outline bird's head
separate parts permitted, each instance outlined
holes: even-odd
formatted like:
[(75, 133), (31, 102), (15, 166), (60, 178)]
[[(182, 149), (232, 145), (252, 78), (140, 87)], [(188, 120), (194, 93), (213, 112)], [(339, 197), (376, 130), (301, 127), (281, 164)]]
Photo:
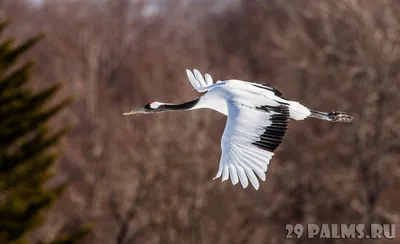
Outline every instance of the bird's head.
[(162, 112), (163, 110), (161, 106), (163, 103), (153, 101), (146, 104), (145, 106), (141, 107), (135, 109), (130, 111), (130, 112), (123, 113), (123, 115), (127, 115), (142, 114), (146, 114), (153, 113)]

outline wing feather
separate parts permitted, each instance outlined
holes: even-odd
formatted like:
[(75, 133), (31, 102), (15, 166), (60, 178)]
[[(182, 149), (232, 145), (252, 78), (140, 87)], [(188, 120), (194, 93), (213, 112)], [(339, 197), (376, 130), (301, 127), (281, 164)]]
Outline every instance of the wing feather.
[(229, 165), (225, 164), (223, 170), (222, 177), (222, 181), (225, 181), (229, 179)]
[(229, 164), (230, 169), (229, 170), (231, 180), (233, 185), (235, 185), (239, 182), (238, 173), (235, 165), (231, 164)]
[(194, 74), (196, 78), (200, 83), (203, 88), (207, 87), (207, 84), (202, 75), (197, 69), (194, 69)]
[(228, 120), (221, 140), (222, 154), (217, 176), (213, 179), (218, 178), (222, 175), (222, 181), (226, 181), (230, 177), (233, 185), (240, 182), (244, 189), (250, 184), (257, 190), (260, 186), (258, 178), (265, 182), (265, 172), (267, 171), (269, 162), (274, 155), (273, 151), (279, 146), (287, 129), (287, 125), (290, 115), (288, 107), (281, 107), (284, 105), (273, 106), (269, 105), (267, 108), (252, 107), (239, 102), (232, 101), (228, 103)]
[(215, 85), (211, 76), (212, 75), (206, 74), (205, 75), (205, 80), (203, 77), (201, 73), (196, 69), (193, 70), (193, 72), (187, 69), (186, 68), (186, 73), (192, 86), (199, 92), (205, 92), (210, 90), (218, 86), (224, 85), (224, 82), (220, 81), (218, 81)]
[(199, 81), (198, 81), (190, 70), (186, 70), (186, 72), (190, 82), (195, 89), (200, 92), (201, 88), (201, 85)]
[(243, 166), (239, 165), (237, 167), (238, 171), (238, 175), (240, 180), (240, 182), (243, 188), (247, 188), (248, 184), (248, 180), (245, 172), (243, 168)]
[(243, 154), (239, 156), (243, 159), (242, 162), (243, 162), (253, 170), (262, 181), (265, 181), (265, 172), (262, 167), (255, 159), (250, 157), (246, 154)]
[(247, 166), (247, 165), (242, 162), (243, 166), (243, 167), (248, 178), (255, 189), (258, 190), (259, 186), (259, 183), (256, 176), (255, 175), (252, 169)]
[(207, 84), (207, 86), (211, 86), (213, 84), (213, 80), (211, 76), (211, 74), (210, 76), (207, 72), (205, 75), (205, 79)]

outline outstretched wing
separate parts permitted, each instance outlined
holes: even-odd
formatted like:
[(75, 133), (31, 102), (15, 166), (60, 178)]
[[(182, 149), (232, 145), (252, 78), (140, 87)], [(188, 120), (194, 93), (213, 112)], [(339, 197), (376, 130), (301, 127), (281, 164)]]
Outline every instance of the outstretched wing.
[(222, 176), (222, 181), (230, 179), (234, 185), (240, 181), (243, 188), (247, 188), (249, 180), (255, 189), (259, 189), (259, 182), (256, 175), (263, 181), (265, 181), (265, 173), (267, 170), (269, 162), (274, 154), (274, 150), (279, 146), (285, 134), (290, 116), (289, 109), (287, 105), (280, 104), (276, 106), (264, 106), (252, 107), (246, 106), (240, 103), (228, 103), (228, 120), (221, 140), (222, 152), (218, 173), (214, 179)]
[[(197, 69), (195, 69), (194, 68), (193, 73), (189, 70), (186, 70), (186, 72), (190, 82), (195, 89), (199, 92), (204, 92), (208, 91), (214, 87), (213, 80), (210, 74), (205, 74), (205, 79)], [(221, 81), (217, 82), (218, 83)]]

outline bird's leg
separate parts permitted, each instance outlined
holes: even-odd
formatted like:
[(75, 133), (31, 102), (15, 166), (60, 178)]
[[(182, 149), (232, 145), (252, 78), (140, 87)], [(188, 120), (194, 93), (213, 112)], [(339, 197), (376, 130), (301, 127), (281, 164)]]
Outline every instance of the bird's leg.
[(343, 112), (337, 111), (327, 112), (329, 113), (317, 111), (311, 110), (311, 114), (310, 117), (316, 118), (333, 122), (346, 122), (348, 123), (352, 121), (353, 119), (354, 118), (350, 116)]

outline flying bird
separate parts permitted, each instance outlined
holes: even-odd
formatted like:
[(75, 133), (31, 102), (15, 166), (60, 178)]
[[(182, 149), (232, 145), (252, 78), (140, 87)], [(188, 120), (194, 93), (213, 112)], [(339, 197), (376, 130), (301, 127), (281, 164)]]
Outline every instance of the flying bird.
[(217, 174), (214, 179), (222, 177), (222, 182), (230, 179), (233, 185), (240, 183), (244, 189), (251, 183), (256, 190), (259, 188), (259, 179), (265, 181), (267, 168), (276, 148), (280, 145), (288, 127), (289, 119), (302, 120), (309, 117), (334, 122), (351, 122), (353, 118), (345, 113), (336, 111), (328, 112), (322, 112), (309, 109), (298, 102), (289, 100), (283, 97), (282, 93), (272, 86), (233, 79), (214, 82), (210, 74), (205, 74), (204, 78), (198, 70), (194, 69), (193, 71), (185, 70), (192, 86), (199, 92), (206, 93), (197, 99), (181, 104), (175, 104), (159, 102), (151, 102), (142, 107), (133, 110), (123, 115), (144, 114), (150, 114), (171, 111), (191, 110), (205, 108), (212, 109), (227, 116), (227, 122), (221, 140), (222, 153)]

